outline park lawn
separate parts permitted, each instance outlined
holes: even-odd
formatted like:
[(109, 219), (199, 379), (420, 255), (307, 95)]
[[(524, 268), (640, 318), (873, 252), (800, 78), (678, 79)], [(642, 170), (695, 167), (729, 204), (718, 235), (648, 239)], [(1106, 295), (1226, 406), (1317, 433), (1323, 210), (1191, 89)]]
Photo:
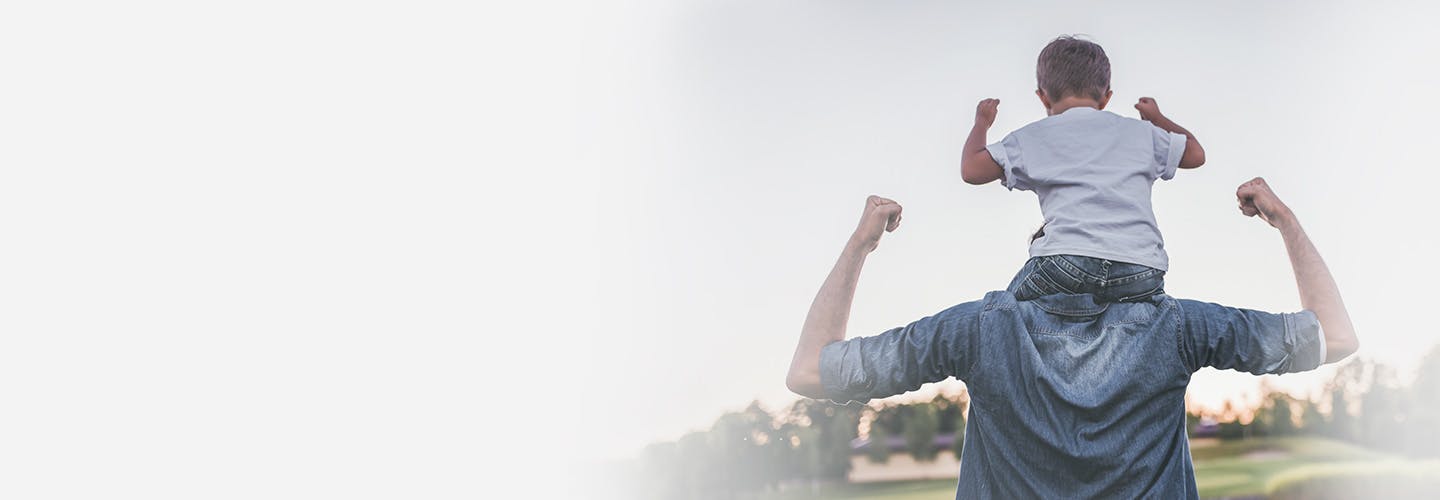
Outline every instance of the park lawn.
[[(1300, 466), (1319, 463), (1367, 462), (1394, 456), (1340, 442), (1316, 437), (1288, 437), (1284, 438), (1256, 438), (1225, 442), (1212, 446), (1192, 449), (1198, 488), (1202, 498), (1263, 496), (1267, 481), (1276, 474)], [(795, 500), (825, 498), (857, 500), (948, 500), (954, 498), (956, 479), (946, 479), (828, 486), (814, 492), (792, 492), (762, 496), (766, 500)]]
[(1217, 445), (1192, 450), (1198, 488), (1201, 496), (1207, 498), (1263, 495), (1268, 481), (1280, 472), (1311, 464), (1356, 462), (1363, 463), (1396, 457), (1391, 455), (1337, 441), (1314, 437), (1288, 437), (1284, 438), (1255, 438), (1221, 443)]

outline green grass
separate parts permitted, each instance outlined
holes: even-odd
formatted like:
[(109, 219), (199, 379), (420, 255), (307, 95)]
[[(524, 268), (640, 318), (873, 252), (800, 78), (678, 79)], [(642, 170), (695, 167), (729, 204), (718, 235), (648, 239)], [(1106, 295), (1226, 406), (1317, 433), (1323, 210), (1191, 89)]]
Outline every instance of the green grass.
[(1192, 450), (1198, 487), (1202, 498), (1265, 495), (1267, 483), (1271, 478), (1290, 470), (1316, 464), (1357, 465), (1393, 456), (1329, 439), (1308, 437), (1260, 438), (1221, 443), (1215, 446)]
[(1271, 477), (1267, 484), (1266, 492), (1275, 497), (1287, 499), (1411, 498), (1431, 498), (1440, 487), (1440, 460), (1417, 460), (1392, 459), (1362, 462), (1337, 462), (1310, 464), (1290, 469)]
[[(1395, 459), (1390, 455), (1327, 439), (1311, 437), (1259, 438), (1227, 442), (1192, 450), (1199, 492), (1204, 498), (1264, 496), (1268, 480), (1286, 472), (1320, 464), (1330, 467), (1358, 466), (1378, 460)], [(826, 486), (815, 492), (793, 492), (764, 496), (764, 500), (800, 500), (817, 498), (859, 500), (948, 500), (954, 498), (956, 479)]]

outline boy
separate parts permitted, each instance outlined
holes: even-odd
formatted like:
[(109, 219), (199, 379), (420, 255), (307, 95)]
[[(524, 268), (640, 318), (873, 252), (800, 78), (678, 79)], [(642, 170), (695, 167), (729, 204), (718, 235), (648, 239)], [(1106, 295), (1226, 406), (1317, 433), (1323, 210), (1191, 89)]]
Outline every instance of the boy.
[(1037, 94), (1049, 117), (1016, 130), (997, 143), (986, 146), (986, 135), (995, 118), (999, 100), (986, 98), (977, 105), (975, 124), (965, 144), (961, 173), (965, 182), (978, 185), (1001, 179), (1005, 188), (1027, 190), (1037, 193), (1045, 223), (1031, 240), (1030, 258), (1008, 288), (1020, 301), (1057, 293), (1075, 294), (1088, 293), (1105, 302), (1138, 301), (1163, 292), (1163, 277), (1169, 263), (1151, 206), (1151, 187), (1157, 179), (1171, 180), (1178, 168), (1195, 168), (1204, 164), (1204, 152), (1194, 135), (1161, 114), (1154, 99), (1141, 98), (1136, 105), (1141, 121), (1103, 111), (1111, 96), (1109, 61), (1102, 48), (1093, 42), (1062, 35), (1040, 52), (1037, 65)]

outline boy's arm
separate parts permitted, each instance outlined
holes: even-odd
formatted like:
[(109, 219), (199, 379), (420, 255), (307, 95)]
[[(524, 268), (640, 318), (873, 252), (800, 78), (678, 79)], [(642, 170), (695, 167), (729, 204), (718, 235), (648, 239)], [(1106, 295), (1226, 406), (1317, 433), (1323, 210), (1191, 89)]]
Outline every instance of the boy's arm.
[(1155, 99), (1143, 96), (1135, 106), (1140, 113), (1141, 119), (1150, 122), (1160, 128), (1169, 132), (1185, 135), (1187, 139), (1185, 149), (1178, 166), (1185, 169), (1197, 168), (1205, 163), (1205, 154), (1203, 148), (1193, 134), (1165, 116), (1161, 113)]
[(992, 126), (996, 116), (999, 99), (983, 99), (977, 106), (975, 123), (965, 143), (961, 164), (962, 178), (966, 183), (977, 185), (985, 184), (1003, 178), (1003, 170), (986, 149), (988, 129)]

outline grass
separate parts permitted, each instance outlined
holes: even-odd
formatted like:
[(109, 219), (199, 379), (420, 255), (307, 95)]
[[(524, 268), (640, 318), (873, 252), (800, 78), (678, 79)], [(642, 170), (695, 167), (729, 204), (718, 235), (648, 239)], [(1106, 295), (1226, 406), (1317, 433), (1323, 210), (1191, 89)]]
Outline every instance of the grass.
[[(1393, 456), (1340, 442), (1316, 437), (1291, 437), (1287, 438), (1258, 438), (1220, 443), (1216, 445), (1192, 449), (1198, 488), (1203, 498), (1260, 497), (1265, 496), (1267, 482), (1290, 471), (1296, 471), (1322, 464), (1326, 467), (1360, 466), (1380, 460), (1392, 460)], [(948, 500), (954, 498), (956, 479), (826, 486), (815, 492), (792, 492), (762, 497), (766, 500), (799, 500), (817, 498), (859, 500)]]
[(1207, 498), (1253, 496), (1264, 496), (1269, 479), (1288, 471), (1317, 464), (1332, 464), (1336, 466), (1356, 465), (1393, 457), (1390, 455), (1332, 440), (1310, 437), (1291, 437), (1287, 438), (1260, 438), (1221, 443), (1217, 445), (1192, 450), (1198, 487), (1201, 496)]
[(1290, 469), (1271, 477), (1267, 484), (1267, 493), (1274, 497), (1287, 499), (1358, 498), (1423, 498), (1434, 497), (1436, 491), (1440, 489), (1440, 460), (1413, 460), (1392, 459), (1362, 462), (1337, 462), (1310, 464)]

